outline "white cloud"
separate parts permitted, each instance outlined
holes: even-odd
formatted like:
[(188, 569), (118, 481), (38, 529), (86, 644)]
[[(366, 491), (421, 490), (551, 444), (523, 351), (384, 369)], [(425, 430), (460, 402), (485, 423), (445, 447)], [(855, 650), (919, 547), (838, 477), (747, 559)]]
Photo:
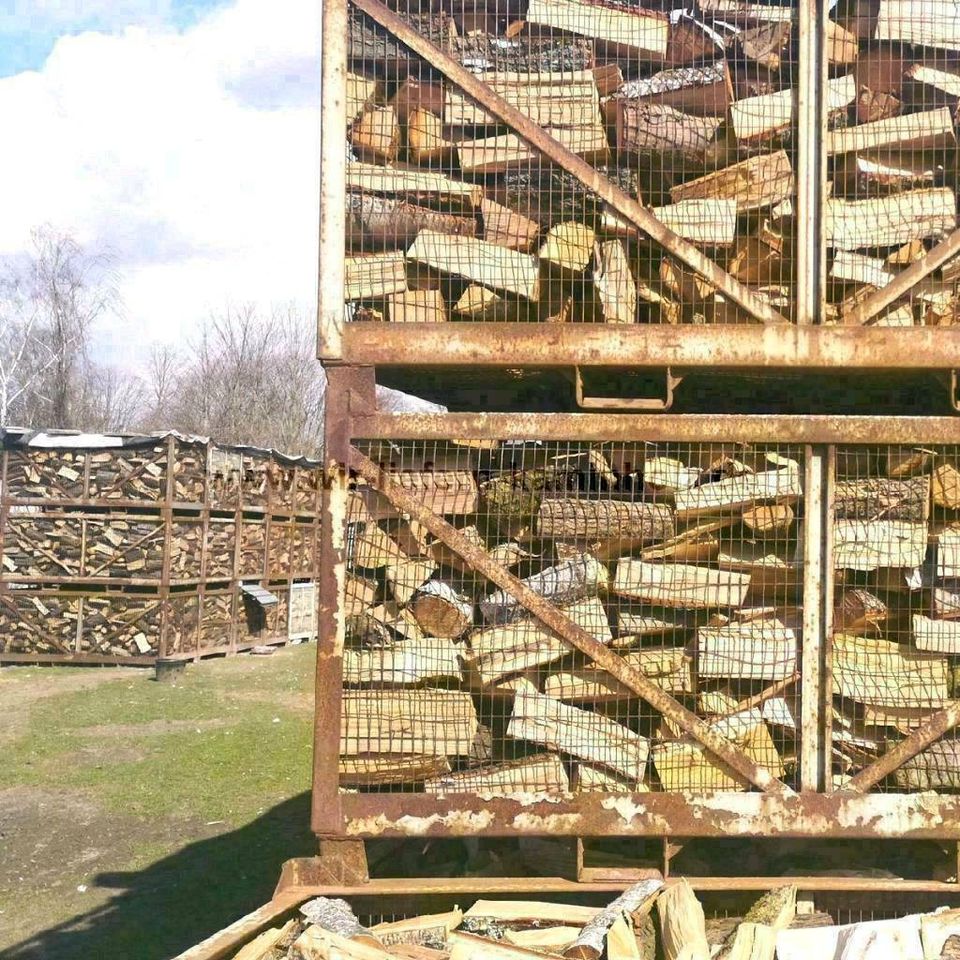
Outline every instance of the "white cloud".
[(117, 34), (86, 33), (60, 39), (41, 71), (0, 80), (0, 110), (8, 131), (19, 131), (0, 155), (0, 182), (7, 187), (0, 219), (0, 257), (26, 249), (31, 229), (45, 222), (72, 233), (82, 243), (112, 249), (122, 279), (124, 318), (111, 325), (120, 350), (154, 339), (183, 337), (200, 316), (228, 300), (295, 301), (308, 305), (314, 300), (317, 226), (318, 144), (319, 4), (314, 0), (239, 0), (182, 33), (162, 26), (130, 27)]

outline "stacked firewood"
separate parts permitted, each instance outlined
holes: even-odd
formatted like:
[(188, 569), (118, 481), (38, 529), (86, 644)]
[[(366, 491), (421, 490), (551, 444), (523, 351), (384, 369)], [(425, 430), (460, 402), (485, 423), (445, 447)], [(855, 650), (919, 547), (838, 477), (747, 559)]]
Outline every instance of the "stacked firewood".
[[(733, 0), (700, 0), (693, 12), (568, 0), (525, 0), (495, 12), (469, 4), (456, 14), (399, 11), (401, 16), (548, 133), (634, 197), (679, 236), (699, 246), (761, 300), (789, 319), (795, 294), (792, 260), (795, 196), (798, 37), (795, 8)], [(537, 320), (607, 322), (743, 322), (750, 319), (695, 273), (624, 223), (577, 180), (559, 169), (364, 15), (352, 12), (348, 48), (346, 212), (347, 228), (346, 297), (349, 317), (396, 322), (463, 320)], [(948, 16), (917, 38), (914, 21), (934, 18), (940, 0), (919, 0), (901, 21), (896, 0), (882, 0), (878, 15), (867, 17), (860, 4), (848, 19), (826, 24), (828, 154), (832, 190), (825, 202), (825, 241), (829, 249), (832, 312), (840, 314), (886, 283), (957, 225), (954, 109), (960, 96), (960, 67), (943, 53), (958, 48)], [(881, 322), (952, 323), (954, 265), (925, 283), (923, 296), (886, 313)], [(918, 48), (878, 47), (873, 39), (898, 40), (907, 33)]]
[[(683, 703), (779, 778), (793, 771), (796, 731), (769, 725), (760, 711), (771, 697), (794, 705), (799, 662), (801, 569), (801, 468), (797, 459), (771, 448), (597, 446), (559, 453), (534, 447), (505, 452), (495, 469), (403, 470), (390, 475), (533, 590), (654, 683)], [(371, 488), (357, 487), (348, 524), (347, 622), (341, 776), (344, 787), (414, 784), (427, 791), (490, 789), (538, 791), (684, 789), (745, 789), (748, 785), (677, 727), (674, 718), (660, 714), (545, 628), (509, 594), (476, 575), (450, 547), (398, 513)], [(530, 464), (521, 470), (506, 466), (515, 457)]]
[(323, 898), (308, 901), (282, 926), (266, 930), (236, 953), (231, 960), (451, 960), (530, 960), (539, 957), (573, 960), (699, 960), (802, 960), (819, 955), (857, 960), (953, 957), (960, 932), (960, 910), (945, 909), (896, 919), (836, 925), (830, 915), (815, 911), (811, 901), (798, 900), (795, 886), (781, 886), (761, 896), (743, 916), (708, 917), (688, 881), (650, 879), (635, 884), (605, 907), (585, 906), (580, 903), (479, 899), (466, 910), (407, 917), (365, 926), (345, 901)]

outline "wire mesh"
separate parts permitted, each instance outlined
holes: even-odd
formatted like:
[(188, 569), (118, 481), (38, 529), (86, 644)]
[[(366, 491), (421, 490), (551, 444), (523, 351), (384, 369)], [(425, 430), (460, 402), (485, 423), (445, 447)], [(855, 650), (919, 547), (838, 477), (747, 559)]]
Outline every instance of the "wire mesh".
[[(795, 281), (791, 250), (794, 238), (798, 43), (796, 7), (721, 0), (650, 5), (582, 0), (499, 0), (478, 5), (465, 0), (430, 8), (401, 1), (390, 4), (404, 20), (566, 147), (635, 199), (660, 223), (696, 247), (755, 296), (755, 302), (792, 319)], [(626, 323), (756, 323), (756, 316), (720, 294), (710, 278), (609, 210), (594, 191), (527, 144), (509, 127), (361, 12), (351, 7), (348, 44), (346, 319), (395, 322), (510, 321)], [(856, 38), (835, 23), (832, 50), (845, 50), (830, 81), (831, 125), (845, 126), (856, 97)]]
[[(590, 634), (779, 778), (795, 785), (799, 740), (799, 645), (801, 641), (803, 477), (802, 450), (776, 445), (529, 443), (377, 441), (358, 446), (398, 484)], [(398, 512), (380, 492), (358, 481), (352, 491), (347, 530), (346, 634), (340, 788), (365, 791), (494, 792), (745, 790), (750, 786), (685, 732), (674, 715), (663, 714), (534, 619), (509, 593), (499, 589), (418, 524)]]
[(855, 81), (845, 123), (829, 132), (824, 143), (831, 189), (824, 208), (824, 236), (828, 251), (828, 316), (887, 326), (948, 325), (954, 323), (960, 260), (950, 259), (940, 268), (915, 278), (906, 294), (883, 298), (883, 291), (909, 266), (923, 260), (928, 250), (957, 230), (957, 178), (955, 118), (960, 89), (960, 36), (953, 6), (939, 0), (921, 3), (910, 0), (879, 0), (867, 15), (864, 5), (839, 3), (839, 24), (857, 39), (849, 48), (856, 62), (831, 67), (831, 75), (848, 74)]
[[(957, 594), (960, 569), (955, 563), (955, 544), (960, 542), (960, 446), (925, 447), (844, 447), (837, 451), (837, 477), (833, 492), (835, 584), (831, 660), (832, 682), (832, 775), (837, 787), (913, 733), (927, 719), (948, 705), (956, 695), (957, 658), (960, 654), (960, 598)], [(924, 790), (952, 791), (960, 787), (960, 742), (952, 730), (877, 784), (877, 790), (900, 792)]]

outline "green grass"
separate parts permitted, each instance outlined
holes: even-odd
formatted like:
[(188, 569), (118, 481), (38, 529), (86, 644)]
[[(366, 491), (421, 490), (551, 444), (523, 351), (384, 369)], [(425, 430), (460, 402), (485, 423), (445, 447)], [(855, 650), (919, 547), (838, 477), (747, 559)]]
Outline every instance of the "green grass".
[[(36, 861), (8, 865), (8, 885), (5, 891), (0, 868), (0, 954), (13, 957), (90, 957), (109, 943), (112, 958), (128, 955), (117, 947), (127, 942), (130, 956), (162, 958), (220, 927), (269, 896), (284, 857), (311, 853), (306, 792), (310, 788), (314, 646), (284, 648), (271, 657), (244, 657), (192, 665), (175, 685), (157, 683), (146, 670), (92, 683), (76, 690), (77, 669), (3, 671), (0, 675), (0, 705), (6, 683), (16, 683), (19, 701), (27, 691), (26, 716), (20, 716), (14, 737), (4, 743), (0, 765), (0, 796), (56, 796), (94, 808), (94, 824), (76, 825), (91, 836), (63, 836), (62, 827), (46, 839), (42, 818), (27, 827), (44, 844), (40, 857), (50, 859), (56, 875), (57, 841), (63, 846), (64, 876), (46, 884), (30, 879), (38, 874)], [(127, 890), (119, 899), (103, 894), (110, 909), (90, 927), (104, 940), (64, 936), (63, 924), (72, 929), (77, 906), (73, 891), (91, 883), (88, 865), (71, 863), (76, 844), (97, 847), (95, 887)], [(135, 945), (146, 911), (154, 911), (163, 902), (181, 918), (146, 951)], [(38, 921), (48, 927), (35, 953), (21, 945)], [(45, 685), (44, 696), (29, 700), (30, 681)], [(29, 892), (29, 910), (18, 911), (17, 900)], [(3, 947), (20, 942), (20, 952), (3, 953)]]

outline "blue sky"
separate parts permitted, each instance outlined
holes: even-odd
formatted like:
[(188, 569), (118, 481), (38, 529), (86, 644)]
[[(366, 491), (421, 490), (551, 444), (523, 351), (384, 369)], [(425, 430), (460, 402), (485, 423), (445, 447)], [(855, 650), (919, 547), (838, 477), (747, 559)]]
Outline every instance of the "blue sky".
[(91, 31), (113, 32), (132, 25), (155, 27), (163, 25), (177, 29), (189, 27), (206, 13), (217, 7), (228, 5), (229, 0), (0, 0), (0, 77), (12, 76), (23, 71), (40, 69), (60, 37)]
[(314, 307), (317, 263), (320, 3), (316, 0), (0, 0), (0, 113), (9, 129), (27, 132), (0, 149), (0, 183), (17, 186), (5, 192), (0, 228), (0, 261), (23, 256), (31, 247), (31, 231), (47, 226), (68, 234), (87, 249), (110, 253), (123, 306), (101, 329), (101, 348), (112, 357), (143, 355), (152, 341), (185, 341), (201, 319), (229, 303), (296, 304), (309, 313)]

